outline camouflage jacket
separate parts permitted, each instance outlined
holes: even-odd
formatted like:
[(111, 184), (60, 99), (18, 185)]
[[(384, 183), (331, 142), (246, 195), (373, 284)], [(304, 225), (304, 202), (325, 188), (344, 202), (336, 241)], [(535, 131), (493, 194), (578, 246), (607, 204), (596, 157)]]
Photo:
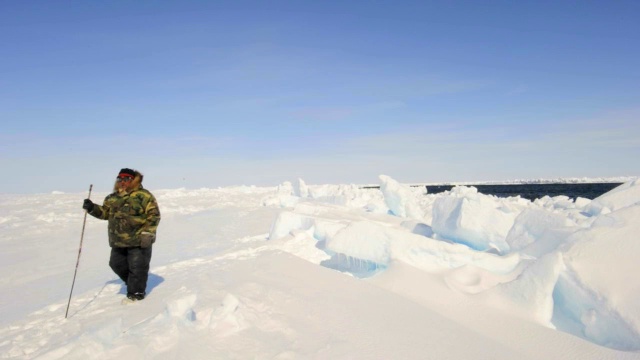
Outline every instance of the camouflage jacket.
[(141, 187), (129, 193), (121, 194), (114, 192), (106, 197), (102, 206), (95, 204), (92, 210), (89, 214), (99, 219), (108, 220), (108, 231), (109, 245), (112, 247), (135, 247), (140, 246), (140, 236), (143, 232), (152, 234), (154, 243), (157, 228), (161, 218), (157, 202), (154, 196), (144, 188)]

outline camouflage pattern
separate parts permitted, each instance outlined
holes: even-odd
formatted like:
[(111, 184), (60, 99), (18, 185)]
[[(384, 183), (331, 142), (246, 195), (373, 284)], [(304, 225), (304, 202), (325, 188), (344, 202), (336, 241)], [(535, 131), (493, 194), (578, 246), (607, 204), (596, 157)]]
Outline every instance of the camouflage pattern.
[(109, 245), (112, 247), (135, 247), (140, 246), (140, 242), (141, 232), (150, 233), (153, 237), (152, 243), (155, 242), (155, 236), (157, 228), (161, 218), (156, 199), (149, 191), (140, 186), (130, 192), (126, 193), (116, 191), (106, 197), (102, 206), (95, 204), (92, 210), (89, 214), (99, 219), (108, 220), (108, 229)]

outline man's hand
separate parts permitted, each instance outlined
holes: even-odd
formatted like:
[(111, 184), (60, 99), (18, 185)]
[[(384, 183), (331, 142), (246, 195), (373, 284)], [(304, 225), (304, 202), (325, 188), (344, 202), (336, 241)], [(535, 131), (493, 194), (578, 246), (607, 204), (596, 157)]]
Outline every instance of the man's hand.
[(140, 239), (140, 247), (142, 248), (146, 248), (150, 246), (151, 246), (155, 239), (155, 235), (151, 233), (147, 232), (142, 232), (139, 237)]
[(94, 206), (94, 203), (89, 199), (85, 199), (83, 203), (83, 204), (82, 208), (88, 212), (91, 212)]

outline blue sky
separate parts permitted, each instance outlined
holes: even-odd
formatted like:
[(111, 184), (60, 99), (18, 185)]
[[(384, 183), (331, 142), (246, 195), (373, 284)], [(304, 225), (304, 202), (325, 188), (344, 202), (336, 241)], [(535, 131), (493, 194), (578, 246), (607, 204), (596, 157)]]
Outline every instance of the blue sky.
[(108, 191), (119, 168), (133, 166), (144, 173), (147, 188), (210, 187), (233, 185), (272, 185), (302, 177), (307, 183), (376, 183), (381, 173), (403, 182), (498, 180), (530, 178), (640, 176), (640, 23), (640, 1), (212, 1), (4, 1), (0, 3), (0, 161), (3, 192), (81, 191), (93, 182), (98, 190)]

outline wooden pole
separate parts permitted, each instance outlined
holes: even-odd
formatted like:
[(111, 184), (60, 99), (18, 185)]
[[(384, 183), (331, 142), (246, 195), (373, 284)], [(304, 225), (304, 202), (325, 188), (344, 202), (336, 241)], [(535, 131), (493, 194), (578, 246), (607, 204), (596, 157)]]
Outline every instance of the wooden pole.
[[(65, 315), (65, 319), (67, 318), (69, 310), (70, 303), (73, 291), (77, 273), (79, 265), (81, 252), (86, 222), (87, 215), (88, 211), (85, 211), (82, 229), (80, 243), (77, 260), (74, 274), (70, 293), (67, 307)], [(88, 199), (90, 199), (92, 188), (93, 185), (91, 183), (89, 190)]]

